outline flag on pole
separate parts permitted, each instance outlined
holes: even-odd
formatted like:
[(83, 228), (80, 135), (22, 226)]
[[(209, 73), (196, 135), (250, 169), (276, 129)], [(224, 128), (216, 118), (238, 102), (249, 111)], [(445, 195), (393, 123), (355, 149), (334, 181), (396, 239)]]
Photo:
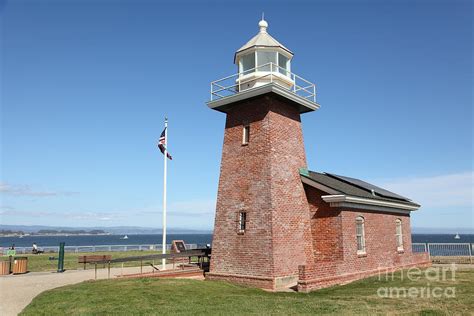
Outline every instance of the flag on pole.
[[(164, 167), (163, 176), (163, 219), (162, 226), (163, 224), (162, 247), (162, 255), (166, 254), (166, 231), (167, 233), (166, 226), (166, 219), (167, 197), (167, 161), (168, 159), (172, 160), (172, 158), (169, 154), (167, 148), (166, 149), (167, 143), (167, 137), (168, 133), (167, 131), (168, 121), (165, 117), (164, 129), (159, 138), (158, 146), (161, 152), (166, 155), (163, 160)], [(166, 259), (162, 257), (162, 269), (166, 271)]]
[[(159, 140), (158, 145), (158, 147), (163, 155), (165, 153), (165, 149), (167, 150), (165, 146), (166, 142), (166, 126), (165, 128), (161, 134)], [(168, 159), (172, 160), (172, 156), (170, 155), (168, 151), (167, 151), (166, 155)]]

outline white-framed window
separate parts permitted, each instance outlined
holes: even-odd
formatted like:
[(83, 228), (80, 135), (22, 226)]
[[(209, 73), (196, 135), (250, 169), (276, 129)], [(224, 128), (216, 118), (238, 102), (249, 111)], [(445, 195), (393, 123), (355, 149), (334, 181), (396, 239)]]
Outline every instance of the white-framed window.
[(250, 137), (250, 125), (247, 124), (243, 126), (242, 141), (242, 145), (247, 145), (249, 143)]
[(256, 64), (255, 61), (255, 52), (251, 52), (251, 53), (244, 55), (240, 58), (240, 73), (242, 73), (244, 75), (255, 71), (255, 69), (254, 69)]
[(273, 51), (257, 51), (257, 63), (258, 71), (269, 71), (273, 70), (274, 72), (278, 70), (274, 66), (271, 70), (272, 66), (267, 63), (272, 63), (276, 65), (277, 63), (277, 52)]
[(396, 219), (396, 232), (397, 250), (399, 251), (403, 251), (403, 238), (402, 227), (402, 223), (401, 219)]
[(242, 234), (245, 232), (247, 223), (247, 214), (245, 211), (241, 211), (239, 212), (238, 223), (238, 233)]
[(366, 253), (365, 240), (365, 221), (363, 217), (359, 215), (356, 219), (356, 229), (357, 249), (357, 253), (360, 254), (364, 254)]
[(291, 70), (290, 69), (290, 63), (289, 59), (285, 56), (279, 53), (278, 56), (278, 60), (279, 72), (287, 76), (289, 76)]

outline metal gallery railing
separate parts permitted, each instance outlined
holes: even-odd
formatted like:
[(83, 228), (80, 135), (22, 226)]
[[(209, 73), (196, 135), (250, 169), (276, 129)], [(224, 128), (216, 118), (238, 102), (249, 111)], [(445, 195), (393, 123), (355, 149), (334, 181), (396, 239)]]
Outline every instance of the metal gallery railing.
[[(234, 95), (246, 89), (242, 89), (247, 85), (250, 85), (258, 81), (277, 84), (286, 88), (292, 93), (310, 101), (316, 104), (316, 86), (311, 82), (274, 63), (270, 62), (217, 80), (211, 82), (211, 86), (210, 97), (212, 101)], [(281, 82), (285, 82), (286, 86), (281, 85)]]
[(412, 252), (417, 253), (427, 252), (427, 244), (425, 243), (412, 243)]

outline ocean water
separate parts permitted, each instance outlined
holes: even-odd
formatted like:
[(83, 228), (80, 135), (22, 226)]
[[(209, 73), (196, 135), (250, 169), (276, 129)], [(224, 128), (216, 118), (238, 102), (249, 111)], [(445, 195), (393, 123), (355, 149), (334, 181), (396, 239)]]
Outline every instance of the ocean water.
[[(39, 247), (54, 246), (58, 246), (60, 242), (65, 242), (67, 246), (84, 246), (107, 245), (133, 245), (156, 244), (162, 244), (162, 234), (148, 234), (146, 235), (128, 235), (129, 239), (122, 239), (124, 235), (109, 235), (87, 236), (26, 236), (22, 238), (16, 237), (0, 237), (0, 247), (10, 247), (13, 243), (17, 247), (30, 247), (35, 242)], [(461, 239), (454, 239), (454, 234), (412, 234), (412, 242), (417, 243), (474, 243), (474, 235), (470, 234), (460, 235)], [(173, 240), (183, 240), (189, 244), (196, 244), (203, 246), (212, 242), (212, 234), (169, 234), (167, 237), (168, 245)]]
[(455, 234), (412, 234), (412, 242), (415, 243), (474, 243), (474, 234), (459, 234), (461, 239), (454, 239)]

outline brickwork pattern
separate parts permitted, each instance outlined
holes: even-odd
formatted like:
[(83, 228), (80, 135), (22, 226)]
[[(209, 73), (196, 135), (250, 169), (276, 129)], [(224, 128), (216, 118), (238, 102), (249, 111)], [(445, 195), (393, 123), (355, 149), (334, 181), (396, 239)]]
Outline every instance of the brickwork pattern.
[(312, 242), (314, 251), (313, 253), (313, 257), (322, 262), (327, 261), (331, 262), (343, 259), (343, 252), (342, 215), (340, 210), (330, 207), (330, 205), (322, 200), (321, 196), (327, 194), (317, 189), (306, 185), (304, 187), (309, 204), (311, 221)]
[[(248, 284), (254, 285), (256, 281), (250, 277), (274, 278), (298, 275), (298, 266), (307, 263), (308, 256), (312, 256), (312, 245), (304, 240), (311, 240), (309, 211), (304, 189), (299, 176), (299, 168), (306, 166), (306, 160), (299, 112), (297, 108), (272, 94), (253, 99), (249, 99), (233, 106), (227, 114), (216, 210), (212, 258), (208, 278), (226, 278), (235, 280), (237, 276), (247, 276)], [(241, 210), (247, 212), (247, 226), (244, 234), (238, 234), (238, 214)], [(242, 131), (244, 125), (250, 125), (250, 140), (248, 145), (242, 145)], [(239, 282), (245, 283), (245, 278), (239, 278)]]

